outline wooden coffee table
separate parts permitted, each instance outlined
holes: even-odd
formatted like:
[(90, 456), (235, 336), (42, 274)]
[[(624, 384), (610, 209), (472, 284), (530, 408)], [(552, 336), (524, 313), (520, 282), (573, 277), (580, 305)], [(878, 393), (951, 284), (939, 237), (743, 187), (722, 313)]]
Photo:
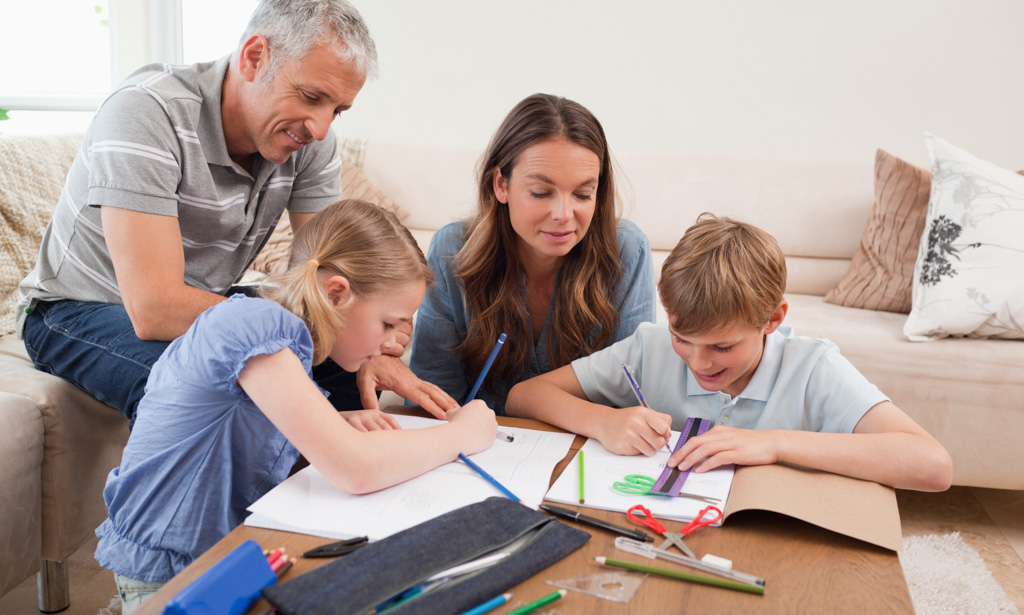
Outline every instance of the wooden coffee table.
[[(700, 530), (686, 539), (687, 545), (699, 555), (710, 553), (732, 560), (735, 569), (766, 578), (765, 593), (761, 596), (648, 575), (627, 605), (572, 591), (552, 606), (562, 613), (615, 614), (722, 613), (915, 613), (896, 553), (774, 512), (743, 511), (732, 514), (724, 526)], [(593, 535), (587, 545), (511, 590), (515, 595), (509, 604), (492, 612), (497, 615), (511, 611), (516, 602), (530, 602), (557, 589), (546, 582), (618, 570), (598, 565), (593, 558), (603, 556), (699, 574), (704, 573), (662, 560), (649, 560), (614, 548), (614, 535), (586, 526), (578, 526)], [(283, 546), (294, 555), (333, 540), (324, 538), (241, 525), (216, 544), (135, 611), (136, 615), (159, 615), (167, 601), (245, 540), (254, 540), (267, 550)], [(284, 582), (333, 560), (299, 559), (279, 582)], [(589, 515), (627, 526), (624, 514), (593, 509), (579, 509)], [(501, 418), (500, 424), (535, 429), (555, 429), (541, 423), (521, 419)], [(571, 450), (553, 472), (553, 481), (586, 440), (578, 436)], [(264, 614), (270, 606), (261, 599), (248, 613)], [(671, 532), (679, 529), (680, 522), (665, 522)]]

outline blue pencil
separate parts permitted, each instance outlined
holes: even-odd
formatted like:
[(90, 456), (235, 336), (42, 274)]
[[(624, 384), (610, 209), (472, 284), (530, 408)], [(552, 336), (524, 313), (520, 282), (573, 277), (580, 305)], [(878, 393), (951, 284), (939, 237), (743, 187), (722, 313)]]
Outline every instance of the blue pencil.
[(521, 502), (521, 499), (515, 495), (480, 467), (472, 461), (465, 455), (463, 453), (459, 453), (458, 457), (467, 465), (485, 479), (505, 494), (509, 498), (517, 502)]
[(491, 366), (507, 337), (506, 333), (502, 333), (496, 343), (493, 349), (484, 365), (480, 374), (465, 400), (464, 405), (468, 403), (474, 399), (486, 376)]
[(505, 603), (512, 597), (513, 593), (505, 593), (485, 602), (462, 613), (462, 615), (481, 615), (488, 612)]
[[(630, 369), (626, 364), (622, 364), (622, 368), (627, 378), (631, 388), (640, 405), (646, 408), (650, 408), (644, 397), (642, 392)], [(669, 446), (669, 442), (666, 440), (665, 449), (670, 453), (672, 452)]]

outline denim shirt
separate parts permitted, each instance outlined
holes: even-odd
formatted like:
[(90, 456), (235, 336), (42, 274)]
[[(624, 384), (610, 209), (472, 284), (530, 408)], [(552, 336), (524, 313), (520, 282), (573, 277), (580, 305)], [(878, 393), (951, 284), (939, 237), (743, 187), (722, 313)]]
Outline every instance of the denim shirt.
[[(466, 339), (471, 316), (460, 282), (455, 276), (452, 261), (465, 244), (463, 229), (467, 220), (447, 224), (435, 233), (429, 247), (427, 257), (436, 277), (435, 284), (429, 288), (418, 312), (412, 347), (410, 367), (417, 376), (440, 387), (459, 402), (463, 402), (478, 374), (469, 372), (456, 348)], [(623, 220), (618, 224), (617, 235), (622, 278), (615, 288), (609, 290), (609, 295), (620, 316), (609, 343), (613, 343), (629, 337), (641, 322), (655, 322), (656, 310), (653, 265), (648, 239), (634, 223)], [(549, 306), (538, 342), (531, 340), (510, 340), (505, 343), (530, 343), (529, 362), (525, 367), (524, 377), (531, 377), (554, 370), (549, 357), (548, 343), (553, 303)], [(517, 381), (492, 380), (491, 384), (496, 394), (482, 387), (477, 396), (500, 415), (504, 415), (505, 400), (510, 389)]]

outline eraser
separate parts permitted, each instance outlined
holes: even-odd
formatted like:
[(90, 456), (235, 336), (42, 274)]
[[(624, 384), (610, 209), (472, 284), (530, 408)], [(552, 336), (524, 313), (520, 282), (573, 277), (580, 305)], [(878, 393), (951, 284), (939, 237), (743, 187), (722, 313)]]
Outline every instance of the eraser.
[(726, 570), (732, 570), (732, 561), (728, 559), (710, 554), (706, 554), (700, 559), (705, 563)]

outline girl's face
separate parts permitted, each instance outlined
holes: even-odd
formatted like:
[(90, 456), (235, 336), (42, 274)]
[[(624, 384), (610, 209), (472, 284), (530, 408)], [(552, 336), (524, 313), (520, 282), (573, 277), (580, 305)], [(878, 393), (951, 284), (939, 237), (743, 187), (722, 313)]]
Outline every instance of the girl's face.
[(521, 153), (509, 178), (503, 177), (500, 171), (494, 172), (493, 189), (498, 200), (508, 205), (511, 224), (517, 235), (518, 250), (523, 259), (538, 260), (560, 259), (582, 240), (588, 230), (595, 212), (597, 190), (601, 166), (598, 156), (592, 150), (559, 138), (534, 144)]
[[(385, 294), (357, 297), (350, 303), (339, 309), (344, 319), (344, 325), (335, 339), (329, 357), (345, 371), (355, 372), (372, 357), (381, 354), (381, 347), (386, 342), (393, 344), (399, 324), (411, 321), (425, 294), (425, 282), (419, 281), (396, 289)], [(328, 290), (332, 300), (337, 296), (343, 301), (348, 295), (334, 295)]]

